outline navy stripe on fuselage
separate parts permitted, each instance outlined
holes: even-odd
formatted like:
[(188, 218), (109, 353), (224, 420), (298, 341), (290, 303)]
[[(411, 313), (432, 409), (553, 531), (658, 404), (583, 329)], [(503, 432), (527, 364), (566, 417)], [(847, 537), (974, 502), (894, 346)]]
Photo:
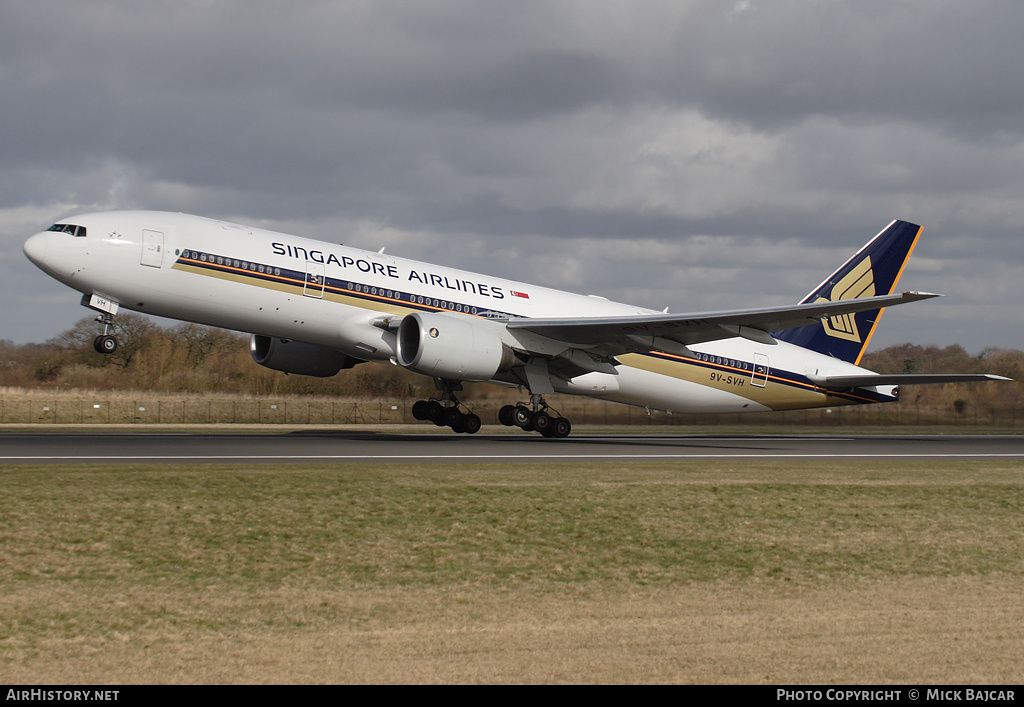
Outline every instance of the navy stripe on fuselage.
[[(426, 296), (415, 293), (348, 280), (315, 275), (324, 280), (322, 289), (326, 292), (362, 300), (390, 304), (397, 304), (403, 307), (423, 311), (446, 311), (488, 318), (510, 318), (514, 314), (448, 299)], [(305, 272), (189, 249), (183, 250), (175, 263), (247, 278), (255, 284), (273, 283), (302, 288), (320, 289), (320, 283), (306, 279), (311, 276)]]

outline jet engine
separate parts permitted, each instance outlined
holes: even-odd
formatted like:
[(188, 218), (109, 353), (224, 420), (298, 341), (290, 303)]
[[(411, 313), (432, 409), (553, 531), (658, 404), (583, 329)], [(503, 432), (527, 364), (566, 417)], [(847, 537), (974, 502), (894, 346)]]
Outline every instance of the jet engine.
[(270, 369), (294, 374), (318, 377), (330, 377), (336, 375), (340, 370), (350, 368), (363, 361), (348, 356), (336, 350), (324, 346), (254, 334), (250, 337), (250, 354), (255, 362)]
[(496, 332), (465, 316), (418, 312), (403, 317), (397, 335), (397, 362), (404, 367), (415, 372), (446, 380), (461, 381), (485, 381), (512, 367), (516, 359), (511, 349), (504, 345)]

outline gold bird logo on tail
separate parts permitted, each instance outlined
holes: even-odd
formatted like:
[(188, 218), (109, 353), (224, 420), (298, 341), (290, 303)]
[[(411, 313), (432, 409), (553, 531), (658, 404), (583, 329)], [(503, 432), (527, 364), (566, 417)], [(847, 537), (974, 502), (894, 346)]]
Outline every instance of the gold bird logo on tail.
[[(876, 294), (871, 258), (868, 256), (849, 273), (833, 286), (831, 293), (833, 301), (837, 301), (870, 297)], [(853, 313), (834, 316), (822, 320), (823, 329), (829, 336), (854, 342), (861, 343), (862, 339)], [(816, 301), (831, 301), (826, 298), (820, 298)]]

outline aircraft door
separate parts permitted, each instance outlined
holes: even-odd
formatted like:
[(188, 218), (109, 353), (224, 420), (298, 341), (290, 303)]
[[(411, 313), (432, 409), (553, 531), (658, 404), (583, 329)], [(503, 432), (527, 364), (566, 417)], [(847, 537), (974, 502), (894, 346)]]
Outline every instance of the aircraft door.
[(325, 269), (322, 263), (306, 261), (306, 272), (303, 296), (311, 297), (321, 299), (323, 296), (325, 281)]
[(759, 353), (754, 353), (754, 368), (751, 381), (752, 385), (765, 388), (769, 371), (769, 360), (767, 355)]
[(162, 267), (164, 246), (164, 233), (148, 230), (143, 230), (143, 243), (141, 259), (141, 265), (157, 268)]

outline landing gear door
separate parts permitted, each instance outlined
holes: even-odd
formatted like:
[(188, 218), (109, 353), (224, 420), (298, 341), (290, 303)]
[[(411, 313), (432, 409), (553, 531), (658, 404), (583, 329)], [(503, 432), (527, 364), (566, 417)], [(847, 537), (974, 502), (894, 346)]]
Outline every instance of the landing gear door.
[(303, 294), (308, 297), (318, 298), (322, 298), (325, 284), (324, 267), (322, 263), (307, 261), (306, 266), (306, 274)]
[(754, 353), (754, 368), (751, 381), (752, 385), (765, 388), (769, 371), (769, 360), (766, 354)]
[(141, 265), (157, 268), (162, 267), (164, 246), (164, 233), (148, 230), (143, 230), (143, 245), (141, 259)]

